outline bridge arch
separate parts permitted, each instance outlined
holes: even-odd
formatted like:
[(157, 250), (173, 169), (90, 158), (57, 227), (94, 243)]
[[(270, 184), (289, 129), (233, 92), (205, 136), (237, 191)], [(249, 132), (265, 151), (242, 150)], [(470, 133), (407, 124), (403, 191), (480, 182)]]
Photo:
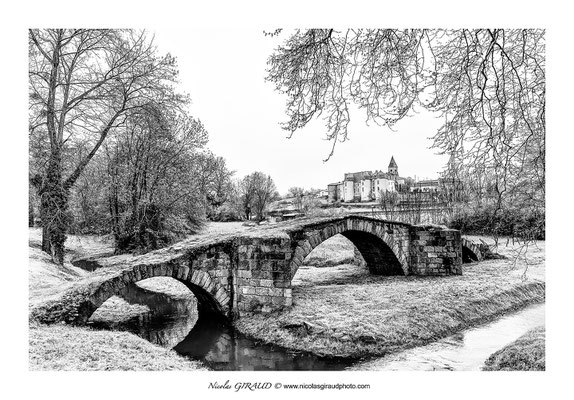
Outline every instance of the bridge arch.
[(484, 245), (478, 244), (467, 238), (461, 238), (462, 256), (462, 263), (468, 263), (482, 261), (484, 258)]
[(198, 315), (200, 319), (206, 315), (227, 316), (230, 304), (230, 297), (227, 290), (206, 270), (192, 270), (184, 264), (176, 262), (170, 262), (154, 265), (138, 264), (129, 269), (99, 283), (79, 307), (79, 312), (75, 322), (82, 325), (86, 323), (95, 310), (111, 297), (118, 294), (129, 285), (145, 279), (156, 277), (170, 277), (184, 284), (193, 294), (197, 298)]
[(316, 247), (331, 237), (337, 234), (343, 235), (355, 245), (363, 257), (371, 273), (381, 275), (407, 275), (409, 271), (408, 258), (408, 248), (405, 244), (404, 237), (408, 235), (408, 230), (405, 226), (387, 221), (371, 221), (363, 219), (347, 219), (313, 227), (307, 227), (301, 231), (292, 233), (296, 243), (293, 253), (290, 269), (292, 279), (308, 254)]

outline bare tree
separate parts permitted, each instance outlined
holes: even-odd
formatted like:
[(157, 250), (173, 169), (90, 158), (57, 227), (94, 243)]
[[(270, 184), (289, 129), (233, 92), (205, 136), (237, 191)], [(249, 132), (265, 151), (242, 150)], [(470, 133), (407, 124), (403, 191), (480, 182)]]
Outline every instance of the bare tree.
[(282, 127), (292, 134), (319, 115), (326, 119), (327, 139), (332, 140), (331, 158), (337, 142), (346, 140), (352, 107), (365, 111), (368, 121), (391, 127), (418, 106), (439, 113), (445, 122), (433, 137), (434, 147), (449, 155), (459, 171), (473, 180), (482, 193), (499, 211), (515, 204), (521, 204), (543, 212), (545, 192), (545, 31), (533, 29), (481, 29), (439, 30), (353, 29), (338, 31), (331, 29), (296, 30), (269, 58), (268, 80), (275, 84), (277, 90), (286, 94), (288, 120)]
[(398, 192), (392, 191), (381, 190), (378, 203), (381, 210), (385, 218), (391, 220), (396, 220), (398, 216), (400, 197)]
[(242, 212), (242, 216), (248, 220), (250, 220), (252, 215), (253, 209), (253, 205), (255, 197), (255, 186), (256, 182), (253, 178), (253, 174), (246, 176), (238, 182), (238, 193), (239, 201)]
[(192, 172), (197, 182), (197, 186), (202, 195), (206, 215), (211, 216), (217, 216), (220, 207), (229, 200), (232, 193), (232, 177), (235, 172), (228, 169), (224, 158), (215, 156), (212, 152), (207, 151), (196, 155), (194, 168)]
[(260, 172), (254, 172), (251, 174), (246, 176), (240, 183), (240, 194), (243, 207), (246, 218), (250, 219), (253, 213), (259, 222), (265, 218), (265, 212), (270, 203), (279, 197), (274, 183), (271, 177)]
[(110, 212), (117, 253), (129, 250), (146, 250), (158, 248), (186, 235), (196, 232), (201, 225), (202, 207), (196, 207), (200, 204), (201, 188), (197, 185), (194, 175), (188, 172), (194, 166), (196, 150), (204, 146), (207, 141), (207, 133), (200, 122), (184, 114), (180, 115), (154, 104), (150, 104), (129, 113), (124, 128), (105, 145), (105, 153), (107, 157)]
[(301, 187), (293, 187), (288, 190), (288, 191), (290, 195), (294, 198), (294, 203), (298, 211), (301, 212), (303, 209), (303, 200), (305, 193), (305, 189)]
[[(175, 81), (177, 74), (175, 60), (172, 56), (157, 57), (155, 48), (145, 32), (126, 30), (59, 29), (34, 29), (29, 31), (29, 95), (30, 101), (29, 126), (31, 149), (42, 149), (35, 154), (40, 158), (31, 165), (31, 182), (40, 195), (40, 205), (43, 230), (42, 249), (52, 255), (54, 262), (63, 263), (65, 235), (69, 223), (67, 211), (69, 192), (108, 136), (124, 123), (128, 112), (150, 102), (163, 103), (182, 99), (173, 93), (171, 84)], [(66, 155), (80, 143), (89, 149), (83, 157), (72, 164)]]

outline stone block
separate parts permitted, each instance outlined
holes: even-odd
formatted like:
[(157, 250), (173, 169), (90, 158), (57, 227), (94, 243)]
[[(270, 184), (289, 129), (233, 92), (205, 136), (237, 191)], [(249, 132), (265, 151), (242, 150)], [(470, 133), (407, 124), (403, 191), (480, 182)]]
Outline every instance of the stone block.
[(258, 284), (258, 280), (251, 278), (237, 278), (236, 281), (239, 286), (257, 286)]
[(134, 274), (134, 282), (135, 282), (139, 281), (143, 279), (142, 277), (141, 270), (139, 266), (137, 266), (133, 268)]
[(209, 287), (207, 286), (211, 285), (212, 281), (210, 276), (209, 273), (205, 272), (204, 273), (204, 278), (202, 280), (202, 285), (205, 287)]
[(313, 232), (308, 238), (309, 243), (311, 246), (311, 248), (313, 248), (320, 244), (322, 240), (317, 232)]
[(312, 249), (312, 247), (308, 240), (303, 240), (305, 241), (300, 242), (300, 246), (303, 248), (304, 252), (304, 256), (306, 256)]
[(274, 287), (277, 288), (289, 288), (291, 287), (291, 283), (290, 280), (285, 280), (283, 281), (275, 281), (274, 283)]
[(209, 292), (213, 294), (214, 290), (215, 288), (216, 290), (216, 283), (210, 280), (205, 284), (204, 289)]
[(183, 280), (187, 280), (190, 270), (190, 268), (186, 266), (180, 266), (178, 269), (178, 271), (177, 278)]
[(265, 287), (256, 287), (255, 290), (255, 294), (258, 295), (265, 295), (265, 296), (270, 294), (270, 290), (272, 290), (271, 288)]
[(247, 286), (241, 288), (241, 293), (244, 294), (255, 294), (256, 292), (256, 288)]
[(252, 297), (257, 300), (260, 304), (269, 304), (271, 301), (271, 296), (267, 295), (257, 295)]
[(241, 278), (251, 278), (252, 276), (252, 272), (249, 270), (240, 270), (237, 272), (237, 276)]
[(200, 275), (200, 271), (198, 270), (193, 270), (189, 276), (188, 275), (188, 279), (189, 281), (197, 284), (198, 283), (198, 279)]
[(271, 299), (272, 304), (277, 306), (281, 306), (285, 305), (286, 299), (283, 297), (279, 297), (273, 296)]
[(260, 279), (259, 284), (260, 286), (265, 287), (273, 287), (273, 283), (274, 283), (272, 279)]
[(297, 248), (295, 250), (294, 254), (294, 258), (298, 258), (301, 259), (305, 257), (306, 256), (305, 249), (303, 245), (303, 241), (300, 241), (298, 244)]
[(252, 273), (253, 278), (257, 278), (263, 280), (272, 280), (273, 276), (273, 272), (269, 270), (253, 270)]
[(228, 294), (227, 293), (223, 293), (223, 294), (217, 296), (216, 298), (222, 306), (223, 307), (227, 306), (229, 304), (230, 298)]

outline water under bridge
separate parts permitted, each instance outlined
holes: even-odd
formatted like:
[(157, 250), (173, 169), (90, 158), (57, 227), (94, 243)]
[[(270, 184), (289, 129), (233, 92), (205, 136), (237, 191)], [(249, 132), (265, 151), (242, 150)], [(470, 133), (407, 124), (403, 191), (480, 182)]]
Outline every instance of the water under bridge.
[(237, 233), (196, 235), (173, 245), (126, 260), (119, 258), (98, 269), (85, 278), (76, 281), (59, 295), (35, 307), (32, 311), (32, 317), (47, 323), (61, 321), (81, 325), (86, 323), (94, 311), (108, 299), (129, 285), (144, 279), (161, 276), (171, 277), (185, 284), (197, 297), (199, 313), (215, 313), (234, 319), (250, 313), (275, 311), (292, 305), (291, 281), (307, 255), (322, 242), (337, 234), (343, 235), (355, 245), (363, 257), (371, 273), (383, 275), (440, 275), (461, 274), (463, 250), (460, 231), (434, 225), (416, 225), (361, 216), (304, 218), (275, 224), (257, 226)]

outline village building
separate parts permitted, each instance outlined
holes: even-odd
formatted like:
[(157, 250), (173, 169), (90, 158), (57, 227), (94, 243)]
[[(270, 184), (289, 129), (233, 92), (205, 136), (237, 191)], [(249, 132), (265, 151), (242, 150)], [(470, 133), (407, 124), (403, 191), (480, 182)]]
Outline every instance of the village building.
[(382, 192), (396, 192), (400, 186), (405, 184), (405, 179), (400, 177), (398, 171), (398, 165), (392, 156), (387, 171), (388, 172), (378, 171), (364, 171), (345, 174), (342, 182), (333, 183), (328, 185), (328, 200), (332, 202), (338, 201), (345, 202), (366, 202), (379, 200)]
[(439, 179), (435, 179), (433, 180), (422, 180), (415, 183), (410, 189), (413, 192), (425, 192), (423, 193), (432, 192), (436, 192), (440, 191), (441, 183)]

